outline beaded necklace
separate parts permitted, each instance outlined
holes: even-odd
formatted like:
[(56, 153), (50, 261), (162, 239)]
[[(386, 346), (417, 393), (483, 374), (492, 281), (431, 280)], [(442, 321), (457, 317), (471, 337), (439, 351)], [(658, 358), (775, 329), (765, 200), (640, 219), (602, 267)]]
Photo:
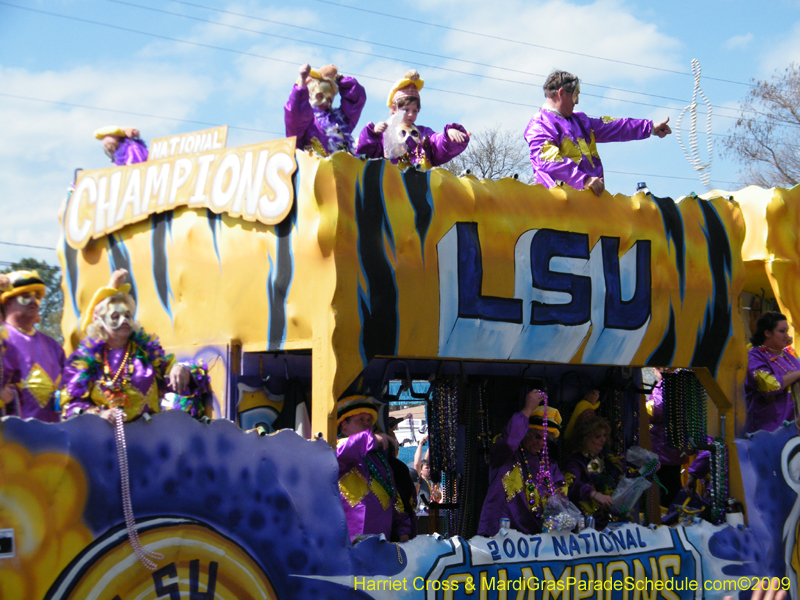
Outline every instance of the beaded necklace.
[(129, 383), (130, 379), (133, 374), (134, 367), (132, 359), (134, 343), (129, 341), (124, 355), (117, 370), (112, 377), (112, 372), (110, 364), (108, 360), (108, 350), (107, 346), (103, 348), (103, 378), (100, 383), (107, 398), (113, 403), (124, 404), (127, 397), (124, 391), (126, 383)]
[[(367, 458), (366, 463), (369, 471), (373, 479), (377, 481), (386, 492), (392, 500), (393, 498), (394, 500), (396, 491), (392, 480), (390, 467), (387, 460), (383, 454), (377, 450), (373, 450), (367, 454)], [(371, 457), (377, 457), (379, 461), (383, 464), (389, 477), (388, 480), (382, 476), (378, 468), (370, 458)]]
[(104, 376), (103, 383), (107, 389), (121, 389), (122, 385), (119, 381), (121, 376), (123, 384), (125, 380), (123, 375), (127, 367), (132, 367), (132, 363), (128, 362), (132, 352), (133, 345), (131, 341), (127, 345), (125, 353), (116, 372), (111, 377), (111, 367), (108, 358), (108, 347), (103, 348), (103, 366)]
[(712, 480), (710, 488), (711, 502), (711, 506), (710, 517), (712, 522), (718, 524), (723, 521), (728, 500), (728, 462), (727, 449), (720, 438), (716, 438), (713, 442), (714, 450), (711, 454), (711, 470)]
[(525, 486), (529, 509), (537, 516), (541, 516), (543, 508), (540, 495), (538, 492), (544, 488), (552, 497), (555, 493), (554, 486), (550, 469), (550, 465), (547, 440), (548, 430), (547, 411), (548, 413), (548, 398), (546, 392), (540, 391), (543, 398), (543, 430), (544, 442), (542, 452), (542, 457), (539, 464), (539, 468), (535, 480), (524, 449), (520, 447), (519, 451), (525, 473)]

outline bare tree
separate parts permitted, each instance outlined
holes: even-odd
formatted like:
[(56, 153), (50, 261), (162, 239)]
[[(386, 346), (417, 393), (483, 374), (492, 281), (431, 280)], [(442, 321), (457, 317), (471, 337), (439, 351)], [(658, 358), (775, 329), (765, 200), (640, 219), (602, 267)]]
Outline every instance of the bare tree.
[(497, 179), (518, 175), (522, 181), (530, 183), (534, 179), (528, 156), (528, 148), (524, 141), (521, 131), (502, 129), (498, 124), (477, 134), (472, 135), (466, 151), (448, 163), (443, 166), (455, 174), (460, 175), (468, 170), (479, 179)]
[(741, 174), (743, 182), (764, 187), (791, 187), (800, 182), (800, 115), (800, 67), (792, 62), (783, 72), (778, 71), (768, 80), (753, 80), (753, 87), (742, 102), (740, 116), (725, 142), (726, 152), (744, 167)]

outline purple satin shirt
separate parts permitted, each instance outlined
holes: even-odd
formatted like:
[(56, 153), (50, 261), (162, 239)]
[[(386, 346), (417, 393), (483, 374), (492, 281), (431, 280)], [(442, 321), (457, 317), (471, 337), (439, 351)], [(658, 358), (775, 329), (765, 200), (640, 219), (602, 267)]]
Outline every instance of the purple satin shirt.
[[(524, 451), (534, 479), (538, 472), (541, 458), (525, 451), (520, 445), (528, 430), (529, 420), (521, 411), (511, 417), (504, 431), (490, 450), (490, 483), (480, 516), (478, 535), (489, 537), (498, 534), (500, 518), (509, 518), (513, 529), (528, 534), (541, 533), (543, 519), (530, 509), (524, 485), (527, 477), (521, 454)], [(565, 485), (564, 478), (559, 469), (555, 459), (551, 459), (550, 470), (554, 488), (559, 489)], [(538, 492), (543, 498), (550, 495), (544, 485)], [(515, 477), (514, 469), (519, 471), (520, 480)], [(519, 481), (524, 484), (518, 488)]]
[(586, 514), (595, 518), (595, 529), (600, 530), (604, 529), (610, 520), (610, 510), (595, 502), (592, 497), (595, 492), (611, 495), (620, 479), (625, 474), (625, 462), (617, 460), (604, 450), (597, 457), (602, 460), (603, 467), (602, 471), (594, 472), (590, 470), (590, 463), (594, 460), (581, 452), (576, 452), (569, 456), (564, 468), (569, 484), (569, 499)]
[(352, 153), (354, 144), (352, 133), (355, 129), (366, 101), (366, 90), (352, 77), (344, 76), (337, 82), (341, 99), (340, 107), (323, 110), (312, 107), (309, 101), (309, 91), (307, 87), (301, 87), (295, 84), (290, 92), (290, 96), (284, 108), (286, 137), (297, 136), (297, 148), (306, 149), (312, 146), (312, 141), (315, 137), (326, 152), (332, 153), (338, 150), (344, 150)]
[(360, 534), (384, 534), (387, 540), (391, 540), (393, 531), (397, 539), (403, 535), (410, 535), (411, 531), (409, 515), (398, 510), (398, 503), (402, 504), (395, 493), (384, 506), (379, 498), (370, 490), (373, 485), (380, 486), (378, 482), (374, 481), (367, 464), (371, 462), (379, 474), (394, 485), (393, 475), (374, 454), (381, 451), (376, 449), (375, 438), (371, 431), (363, 431), (339, 440), (336, 451), (339, 468), (339, 484), (341, 498), (351, 539)]
[(653, 121), (627, 118), (613, 120), (592, 118), (581, 112), (575, 112), (567, 118), (552, 110), (542, 108), (531, 120), (525, 129), (524, 137), (530, 148), (530, 158), (536, 181), (551, 189), (559, 180), (578, 190), (584, 189), (586, 180), (591, 177), (603, 177), (603, 168), (595, 143), (627, 141), (649, 138), (653, 127)]
[[(452, 127), (466, 134), (466, 129), (461, 125), (453, 123), (446, 126), (443, 133), (437, 133), (432, 129), (424, 126), (416, 125), (420, 139), (409, 136), (406, 141), (412, 164), (419, 164), (422, 160), (420, 153), (427, 159), (433, 167), (445, 164), (463, 152), (469, 144), (469, 137), (463, 142), (453, 142), (446, 134)], [(383, 134), (379, 134), (374, 131), (374, 125), (371, 121), (361, 131), (355, 153), (357, 155), (375, 159), (384, 157), (384, 151)], [(415, 152), (421, 143), (420, 152)], [(395, 165), (398, 160), (391, 160)]]
[(53, 339), (38, 331), (30, 336), (18, 330), (11, 325), (7, 325), (8, 336), (7, 345), (12, 348), (6, 355), (5, 367), (12, 371), (16, 369), (21, 383), (21, 394), (19, 402), (5, 408), (8, 414), (13, 414), (25, 418), (33, 418), (48, 422), (58, 422), (61, 414), (55, 404), (56, 392), (60, 388), (63, 368), (65, 363), (65, 355), (61, 346)]
[(773, 431), (780, 427), (784, 421), (795, 421), (795, 411), (792, 389), (798, 384), (783, 388), (783, 378), (787, 373), (800, 370), (800, 361), (786, 350), (780, 355), (776, 355), (761, 346), (750, 349), (749, 354), (747, 376), (745, 382), (745, 399), (747, 415), (746, 419), (745, 432), (749, 433), (760, 430)]
[(666, 424), (663, 419), (663, 382), (659, 381), (653, 389), (649, 399), (652, 404), (652, 413), (650, 417), (650, 431), (652, 447), (652, 451), (658, 455), (662, 465), (680, 465), (682, 462), (682, 451), (669, 447), (666, 441)]
[(122, 166), (134, 164), (146, 161), (148, 158), (148, 151), (146, 145), (141, 139), (137, 138), (133, 139), (129, 138), (124, 138), (115, 152), (113, 161), (117, 166)]

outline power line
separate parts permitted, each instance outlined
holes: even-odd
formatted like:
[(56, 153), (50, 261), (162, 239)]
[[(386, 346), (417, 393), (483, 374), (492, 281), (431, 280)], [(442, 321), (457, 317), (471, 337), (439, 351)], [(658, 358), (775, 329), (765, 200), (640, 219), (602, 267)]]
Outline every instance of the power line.
[[(17, 5), (0, 0), (0, 4), (28, 11), (123, 31), (179, 43), (268, 60), (285, 64), (297, 64), (295, 62), (264, 55), (181, 39), (86, 19)], [(517, 102), (451, 90), (437, 88), (428, 86), (427, 90), (512, 105), (534, 108), (538, 105), (522, 102)], [(522, 83), (517, 81), (470, 73), (433, 65), (423, 65), (428, 67), (450, 72), (514, 83)], [(611, 98), (619, 102), (667, 110), (677, 110), (677, 108), (617, 98)], [(365, 79), (390, 83), (394, 83), (393, 80), (355, 73), (352, 75)], [(354, 52), (391, 60), (396, 59), (342, 48), (336, 48), (345, 51)], [(603, 96), (585, 93), (584, 95), (609, 100)], [(721, 118), (738, 119), (738, 117), (726, 115), (717, 115)], [(789, 122), (784, 123), (790, 126), (800, 126)], [(266, 132), (278, 135), (283, 135), (277, 132)], [(199, 121), (193, 121), (196, 123), (207, 124)], [(294, 41), (302, 41), (292, 38), (288, 38)], [(322, 45), (307, 42), (312, 45)], [(236, 128), (246, 130), (246, 128)]]
[[(692, 73), (668, 69), (602, 57), (594, 55), (545, 46), (479, 32), (461, 29), (439, 24), (381, 12), (354, 6), (350, 6), (327, 0), (312, 0), (320, 3), (377, 15), (438, 28), (451, 31), (468, 34), (495, 40), (501, 41), (578, 56), (620, 64), (682, 75), (693, 76)], [(706, 79), (750, 87), (753, 84), (730, 80), (705, 76)]]
[[(51, 100), (0, 92), (0, 96), (19, 99), (53, 104), (120, 114), (161, 119), (166, 120), (190, 124), (194, 124), (213, 127), (217, 127), (221, 125), (216, 123), (178, 118), (131, 111), (127, 111), (61, 101), (55, 101)], [(229, 125), (228, 128), (231, 129), (276, 135), (283, 137), (286, 132), (281, 132), (234, 126)]]
[[(367, 43), (371, 45), (438, 58), (520, 74), (546, 79), (547, 75), (476, 61), (387, 44), (371, 40), (367, 40), (328, 31), (316, 29), (275, 20), (217, 8), (182, 0), (170, 0), (174, 3), (214, 11), (222, 14), (246, 18), (256, 21), (288, 27), (317, 34), (321, 34), (361, 43)], [(155, 11), (230, 28), (266, 35), (280, 36), (254, 29), (247, 28), (166, 11), (119, 0), (107, 0), (108, 2)], [(599, 88), (679, 102), (686, 104), (688, 100), (670, 97), (644, 92), (611, 86), (607, 86), (582, 80), (582, 84)], [(520, 81), (500, 79), (498, 80), (538, 87), (538, 85)], [(380, 58), (388, 58), (402, 63), (407, 61), (362, 52), (358, 52)], [(715, 108), (726, 110), (738, 110), (720, 105), (711, 105)], [(463, 73), (474, 76), (481, 76), (474, 73)], [(318, 44), (302, 40), (306, 43), (313, 45)], [(350, 48), (342, 50), (350, 52)]]
[(22, 247), (41, 249), (55, 251), (57, 250), (53, 247), (42, 246), (25, 244), (15, 243), (0, 241), (0, 244), (4, 245)]

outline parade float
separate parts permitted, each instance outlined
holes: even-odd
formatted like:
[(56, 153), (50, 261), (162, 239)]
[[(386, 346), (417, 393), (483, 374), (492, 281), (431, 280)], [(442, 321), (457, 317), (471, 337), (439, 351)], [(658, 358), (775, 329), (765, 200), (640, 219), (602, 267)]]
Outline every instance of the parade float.
[[(125, 425), (135, 529), (126, 528), (113, 426), (91, 414), (54, 425), (8, 417), (0, 423), (0, 599), (142, 599), (503, 598), (744, 598), (760, 576), (776, 576), (797, 597), (800, 443), (794, 424), (741, 439), (748, 328), (753, 314), (770, 306), (798, 316), (800, 191), (752, 189), (674, 200), (647, 194), (594, 196), (591, 192), (455, 176), (444, 169), (401, 171), (386, 160), (363, 160), (340, 151), (325, 159), (296, 149), (292, 138), (227, 149), (224, 128), (153, 141), (147, 163), (80, 172), (62, 209), (63, 329), (68, 351), (78, 344), (80, 313), (114, 269), (127, 268), (138, 305), (137, 320), (180, 359), (205, 360), (211, 370), (213, 419), (209, 424), (173, 410)], [(676, 415), (677, 426), (716, 438), (711, 486), (717, 511), (711, 520), (659, 527), (657, 510), (643, 509), (642, 521), (601, 532), (588, 528), (531, 535), (505, 530), (491, 539), (474, 535), (483, 495), (488, 445), (521, 402), (521, 388), (543, 387), (565, 416), (588, 389), (599, 388), (613, 427), (614, 450), (649, 444), (642, 367), (683, 367), (696, 383), (690, 417)], [(429, 528), (438, 532), (398, 545), (375, 536), (351, 545), (338, 490), (335, 452), (337, 398), (359, 392), (396, 400), (398, 386), (426, 404), (434, 470), (441, 475), (448, 509)], [(725, 523), (729, 496), (746, 503), (746, 528)], [(159, 557), (150, 571), (134, 553), (129, 535)]]

